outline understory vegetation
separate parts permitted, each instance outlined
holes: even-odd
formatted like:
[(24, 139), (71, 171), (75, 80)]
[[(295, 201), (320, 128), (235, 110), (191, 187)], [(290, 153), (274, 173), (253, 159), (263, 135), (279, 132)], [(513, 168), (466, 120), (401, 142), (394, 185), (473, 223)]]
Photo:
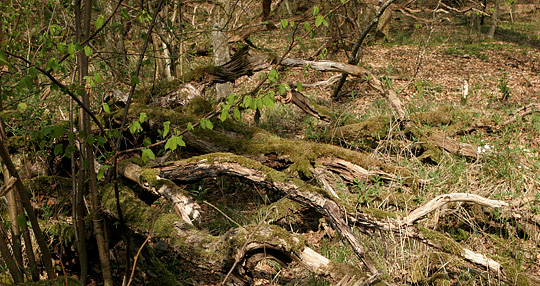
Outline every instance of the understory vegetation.
[(0, 252), (0, 285), (540, 285), (540, 7), (538, 1), (419, 1), (368, 2), (352, 0), (313, 2), (303, 0), (214, 2), (167, 1), (3, 1), (0, 23), (0, 157), (2, 162)]

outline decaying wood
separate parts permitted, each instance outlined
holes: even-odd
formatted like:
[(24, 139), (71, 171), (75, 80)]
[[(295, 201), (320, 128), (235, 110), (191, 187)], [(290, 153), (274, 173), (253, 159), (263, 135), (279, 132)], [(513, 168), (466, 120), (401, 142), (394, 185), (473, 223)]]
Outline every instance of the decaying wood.
[(280, 95), (276, 95), (275, 100), (284, 103), (291, 103), (291, 102), (303, 111), (308, 114), (318, 119), (322, 120), (326, 122), (330, 122), (330, 119), (326, 116), (321, 114), (311, 107), (309, 103), (309, 99), (307, 98), (301, 93), (295, 90), (287, 92), (286, 98), (281, 97)]
[(417, 220), (431, 212), (441, 207), (446, 204), (453, 202), (470, 202), (489, 207), (496, 208), (500, 208), (504, 206), (509, 206), (508, 202), (497, 200), (491, 200), (475, 194), (459, 193), (452, 193), (438, 196), (423, 206), (416, 209), (403, 219), (404, 223), (411, 225)]
[[(171, 237), (169, 230), (169, 242), (178, 250), (185, 260), (192, 262), (199, 268), (212, 273), (226, 273), (233, 260), (240, 261), (233, 272), (233, 277), (224, 285), (252, 285), (253, 281), (244, 274), (253, 272), (257, 262), (266, 259), (273, 259), (286, 267), (292, 262), (296, 262), (311, 271), (331, 281), (339, 281), (344, 274), (341, 269), (347, 269), (359, 277), (366, 277), (361, 270), (349, 265), (333, 262), (305, 245), (298, 237), (277, 226), (264, 223), (257, 225), (246, 226), (232, 230), (221, 236), (212, 236), (188, 223), (179, 215), (176, 221), (171, 221), (170, 214), (165, 213), (161, 214), (128, 192), (122, 192), (123, 197), (120, 201), (128, 223), (145, 232), (151, 233), (152, 239), (158, 240), (163, 239), (158, 231), (151, 231), (151, 225), (146, 222), (150, 219), (159, 225), (162, 232), (164, 222), (176, 231), (177, 236)], [(124, 162), (122, 174), (131, 180), (139, 181), (142, 174), (151, 169), (145, 170), (138, 166)], [(110, 212), (115, 214), (114, 204), (105, 202), (104, 207), (111, 207)], [(195, 177), (199, 178), (206, 171), (202, 169)], [(147, 223), (143, 225), (138, 223), (139, 219)], [(105, 195), (106, 200), (111, 201), (110, 196)], [(142, 182), (143, 187), (148, 185)], [(194, 168), (199, 169), (195, 163)], [(233, 170), (232, 173), (239, 174)], [(210, 174), (218, 169), (214, 169)], [(189, 180), (194, 178), (185, 178)]]
[[(367, 258), (364, 247), (359, 243), (358, 238), (351, 230), (349, 224), (359, 226), (359, 230), (369, 233), (371, 229), (377, 229), (394, 232), (420, 241), (428, 245), (457, 256), (478, 266), (482, 269), (487, 269), (500, 276), (502, 281), (507, 281), (504, 275), (504, 271), (499, 263), (484, 256), (464, 248), (448, 237), (448, 241), (452, 246), (445, 245), (445, 241), (440, 241), (444, 235), (440, 234), (438, 239), (431, 239), (429, 235), (425, 235), (414, 225), (404, 224), (401, 220), (392, 218), (378, 219), (367, 216), (360, 213), (352, 214), (344, 214), (337, 203), (321, 194), (321, 190), (311, 185), (295, 183), (294, 179), (283, 178), (280, 171), (266, 169), (261, 165), (253, 161), (247, 163), (245, 158), (229, 154), (214, 154), (195, 159), (189, 162), (183, 161), (172, 162), (166, 165), (157, 167), (162, 177), (185, 183), (196, 181), (208, 176), (226, 175), (231, 176), (240, 176), (266, 188), (286, 194), (288, 198), (312, 208), (328, 219), (336, 230), (348, 241), (357, 254), (364, 262), (373, 275), (378, 272)], [(236, 160), (246, 162), (240, 165)]]
[(372, 178), (378, 177), (384, 180), (389, 181), (394, 181), (397, 179), (395, 175), (384, 172), (379, 170), (369, 171), (362, 167), (342, 159), (336, 158), (324, 157), (319, 159), (316, 161), (329, 170), (333, 172), (338, 174), (350, 183), (353, 183), (353, 179), (359, 179), (364, 181), (368, 181)]
[[(405, 119), (406, 113), (403, 104), (395, 92), (390, 88), (385, 88), (382, 82), (373, 74), (367, 69), (354, 65), (344, 63), (329, 61), (312, 61), (300, 59), (288, 58), (283, 58), (278, 62), (283, 66), (309, 68), (325, 72), (339, 72), (348, 74), (358, 77), (363, 78), (389, 101), (392, 107), (400, 119)], [(270, 63), (276, 60), (272, 57), (267, 57), (260, 55), (250, 57), (247, 46), (233, 55), (230, 61), (216, 68), (209, 72), (211, 74), (203, 80), (209, 84), (229, 82), (233, 82), (240, 77), (246, 75), (252, 75), (254, 71), (259, 71), (268, 68)]]
[(478, 151), (478, 148), (470, 144), (464, 143), (460, 143), (453, 139), (441, 133), (433, 133), (429, 138), (432, 143), (436, 146), (449, 152), (454, 154), (470, 158), (478, 158), (482, 156)]
[(362, 67), (344, 63), (329, 61), (310, 61), (301, 59), (285, 58), (281, 60), (281, 65), (294, 67), (311, 68), (319, 71), (328, 72), (339, 72), (348, 74), (365, 79), (368, 83), (380, 93), (385, 96), (400, 119), (404, 119), (407, 114), (403, 105), (403, 104), (395, 92), (390, 88), (386, 89), (378, 78), (368, 70)]
[(200, 206), (190, 196), (186, 195), (184, 191), (172, 182), (156, 176), (150, 179), (155, 180), (154, 184), (148, 181), (143, 181), (143, 175), (145, 170), (139, 166), (129, 162), (125, 162), (119, 166), (119, 173), (123, 176), (135, 182), (144, 188), (149, 190), (166, 198), (172, 203), (175, 210), (180, 217), (187, 223), (191, 225), (194, 223), (199, 223), (201, 218), (200, 213)]

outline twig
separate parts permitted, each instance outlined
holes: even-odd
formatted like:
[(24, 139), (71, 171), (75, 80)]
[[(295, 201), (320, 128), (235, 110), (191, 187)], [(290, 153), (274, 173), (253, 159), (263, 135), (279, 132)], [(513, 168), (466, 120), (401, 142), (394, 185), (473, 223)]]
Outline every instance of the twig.
[(131, 284), (134, 274), (136, 267), (136, 263), (137, 265), (138, 258), (142, 250), (150, 238), (150, 234), (149, 234), (143, 243), (139, 248), (134, 258), (133, 265), (128, 283), (125, 285), (128, 286)]
[(235, 221), (231, 218), (218, 208), (212, 204), (207, 201), (202, 201), (206, 204), (210, 206), (216, 210), (221, 214), (227, 218), (229, 220), (235, 224), (239, 227), (245, 229), (244, 227)]

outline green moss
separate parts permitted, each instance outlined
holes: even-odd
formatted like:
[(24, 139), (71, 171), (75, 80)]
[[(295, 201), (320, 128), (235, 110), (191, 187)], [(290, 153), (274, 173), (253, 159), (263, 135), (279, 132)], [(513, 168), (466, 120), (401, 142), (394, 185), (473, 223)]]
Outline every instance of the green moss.
[(336, 128), (330, 133), (332, 137), (327, 139), (335, 142), (336, 140), (353, 141), (357, 141), (361, 139), (367, 139), (372, 138), (378, 140), (385, 137), (389, 131), (391, 119), (392, 117), (389, 115), (383, 115), (371, 117), (361, 122), (347, 125)]
[(7, 138), (7, 146), (10, 152), (17, 152), (17, 150), (21, 150), (22, 149), (25, 147), (25, 141), (23, 136), (12, 136)]
[(429, 125), (435, 127), (442, 125), (450, 125), (453, 121), (452, 107), (448, 106), (443, 106), (438, 109), (434, 111), (423, 112), (411, 114), (409, 115), (410, 120), (418, 124), (423, 125)]
[(149, 280), (147, 285), (152, 286), (157, 286), (166, 285), (177, 286), (186, 285), (179, 282), (176, 278), (156, 257), (152, 257), (151, 262), (148, 266), (150, 272), (155, 275), (150, 275), (151, 279)]
[(142, 173), (139, 178), (139, 183), (145, 185), (147, 185), (153, 187), (158, 187), (158, 179), (159, 171), (154, 169), (145, 169)]
[(441, 233), (424, 227), (419, 225), (418, 228), (424, 237), (439, 247), (444, 251), (448, 253), (460, 256), (462, 255), (462, 247), (457, 242)]
[(27, 282), (17, 284), (17, 285), (22, 286), (75, 286), (80, 286), (80, 284), (79, 280), (78, 280), (73, 277), (71, 277), (59, 276), (59, 277), (49, 280), (45, 280), (34, 282), (29, 281)]

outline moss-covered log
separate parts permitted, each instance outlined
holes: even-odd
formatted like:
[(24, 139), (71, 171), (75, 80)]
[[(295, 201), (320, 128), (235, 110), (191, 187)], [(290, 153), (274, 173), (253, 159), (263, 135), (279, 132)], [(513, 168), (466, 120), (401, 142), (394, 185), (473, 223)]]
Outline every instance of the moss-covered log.
[[(210, 276), (222, 281), (227, 277), (227, 285), (252, 285), (253, 281), (247, 273), (252, 273), (257, 262), (266, 259), (272, 259), (285, 266), (293, 262), (298, 262), (309, 270), (331, 281), (336, 281), (340, 279), (347, 273), (353, 273), (358, 277), (365, 277), (364, 273), (359, 269), (353, 266), (330, 261), (305, 245), (305, 240), (301, 235), (291, 234), (280, 227), (263, 223), (241, 227), (231, 230), (220, 236), (213, 236), (186, 223), (176, 214), (163, 212), (157, 208), (149, 206), (136, 197), (129, 188), (122, 186), (120, 196), (120, 203), (126, 223), (131, 228), (151, 236), (151, 241), (165, 240), (180, 257), (196, 266), (200, 271), (207, 272)], [(116, 208), (112, 193), (114, 189), (110, 186), (105, 189), (103, 196), (103, 204), (106, 210), (116, 216)], [(227, 275), (232, 268), (231, 276)]]

